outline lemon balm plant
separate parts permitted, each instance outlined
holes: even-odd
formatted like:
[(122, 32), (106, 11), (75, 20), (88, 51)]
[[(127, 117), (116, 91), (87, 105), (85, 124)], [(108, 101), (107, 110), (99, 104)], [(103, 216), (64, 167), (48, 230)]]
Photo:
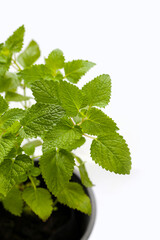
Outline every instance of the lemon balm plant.
[[(74, 60), (66, 63), (62, 50), (57, 49), (53, 50), (45, 60), (44, 64), (35, 65), (36, 60), (40, 57), (40, 49), (36, 42), (32, 40), (26, 48), (20, 53), (22, 49), (25, 29), (22, 25), (5, 42), (0, 44), (0, 90), (1, 94), (0, 101), (0, 200), (6, 210), (17, 216), (31, 213), (35, 214), (44, 221), (48, 219), (53, 211), (57, 210), (56, 205), (59, 202), (71, 208), (76, 209), (86, 214), (91, 215), (91, 205), (90, 200), (79, 183), (71, 181), (70, 182), (75, 166), (79, 171), (83, 185), (87, 187), (92, 187), (92, 183), (88, 176), (84, 162), (71, 151), (80, 147), (85, 143), (86, 138), (92, 138), (92, 143), (90, 149), (91, 156), (94, 162), (98, 164), (103, 168), (109, 171), (120, 174), (129, 174), (131, 167), (131, 161), (129, 149), (123, 137), (119, 135), (116, 123), (101, 110), (109, 103), (111, 94), (111, 80), (109, 75), (103, 74), (90, 81), (80, 89), (76, 85), (83, 75), (96, 64), (91, 62), (82, 60)], [(34, 160), (36, 157), (34, 153), (36, 148), (42, 145), (42, 154), (39, 158), (39, 164), (35, 165)], [(23, 108), (10, 108), (10, 102), (20, 102)], [(32, 103), (31, 97), (26, 95), (27, 88), (31, 89), (34, 98), (36, 102)], [(42, 187), (38, 176), (41, 175), (47, 187), (46, 189)], [(24, 144), (24, 139), (28, 142)]]

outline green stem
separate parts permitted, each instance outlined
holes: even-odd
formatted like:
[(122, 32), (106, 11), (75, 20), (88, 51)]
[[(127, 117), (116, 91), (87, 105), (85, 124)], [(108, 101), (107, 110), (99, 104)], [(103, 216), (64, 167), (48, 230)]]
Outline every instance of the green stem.
[(13, 64), (14, 63), (18, 69), (18, 71), (21, 71), (22, 70), (18, 64), (16, 60), (17, 59), (13, 59), (12, 57)]
[(29, 176), (29, 178), (33, 186), (35, 191), (36, 191), (36, 187), (35, 183), (33, 179), (33, 177)]
[(83, 135), (89, 138), (96, 140), (97, 138), (91, 136), (84, 133), (83, 134)]
[(58, 199), (56, 199), (53, 203), (52, 207), (53, 205), (53, 207), (56, 206), (57, 202), (58, 204)]
[(70, 119), (74, 126), (75, 125), (76, 125), (73, 119), (71, 117)]
[[(26, 97), (26, 89), (25, 85), (23, 85), (24, 97)], [(27, 106), (27, 103), (25, 99), (24, 103), (24, 107), (26, 110)]]

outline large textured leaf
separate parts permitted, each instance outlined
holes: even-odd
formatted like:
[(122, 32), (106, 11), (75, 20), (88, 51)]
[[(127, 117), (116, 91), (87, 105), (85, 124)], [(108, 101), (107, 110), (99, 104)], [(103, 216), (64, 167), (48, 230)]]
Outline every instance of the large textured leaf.
[(95, 108), (91, 108), (87, 113), (85, 120), (81, 125), (82, 128), (84, 132), (93, 135), (104, 135), (109, 131), (113, 131), (118, 130), (118, 129), (115, 122), (113, 120), (100, 110)]
[(125, 141), (122, 136), (115, 132), (116, 133), (109, 133), (104, 136), (99, 137), (95, 140), (93, 140), (91, 147), (91, 155), (93, 160), (101, 166), (107, 170), (120, 174), (128, 174), (130, 173), (131, 165), (131, 159), (129, 150), (127, 145)]
[(0, 128), (7, 128), (13, 124), (16, 120), (19, 120), (24, 116), (25, 112), (24, 110), (16, 108), (12, 109), (11, 109), (4, 113), (0, 118)]
[(83, 106), (93, 106), (104, 107), (109, 103), (111, 94), (111, 80), (109, 76), (109, 75), (104, 74), (102, 75), (101, 75), (89, 82), (82, 88), (82, 91), (84, 95), (84, 99)]
[(44, 221), (48, 219), (52, 212), (52, 201), (51, 196), (48, 190), (47, 189), (39, 188), (33, 189), (35, 188), (29, 187), (25, 189), (23, 193), (23, 199), (36, 215), (37, 215)]
[(68, 152), (64, 150), (60, 150), (58, 151), (54, 150), (49, 152), (43, 154), (43, 155), (40, 160), (40, 165), (42, 173), (42, 175), (46, 183), (49, 190), (56, 196), (64, 187), (69, 181), (73, 173), (74, 167), (74, 159), (72, 155)]
[(69, 182), (58, 195), (58, 201), (70, 207), (71, 208), (76, 209), (85, 213), (86, 214), (90, 215), (91, 213), (91, 205), (89, 197), (86, 195), (81, 185), (77, 183), (73, 182)]
[(48, 103), (54, 104), (58, 104), (59, 103), (58, 96), (58, 83), (57, 81), (53, 81), (39, 80), (41, 81), (36, 81), (33, 83), (31, 88), (34, 96), (37, 102)]
[(52, 51), (49, 55), (47, 59), (45, 59), (46, 65), (47, 67), (51, 69), (53, 74), (54, 74), (57, 72), (55, 71), (64, 67), (64, 61), (65, 59), (63, 53), (60, 49), (56, 49)]
[(51, 72), (46, 66), (41, 64), (42, 65), (34, 65), (23, 70), (18, 73), (18, 76), (22, 78), (23, 80), (24, 78), (25, 83), (28, 84), (29, 84), (37, 80), (41, 80), (42, 79), (47, 80), (51, 80), (55, 78), (51, 75)]
[(23, 208), (23, 203), (22, 194), (20, 190), (18, 188), (14, 187), (15, 188), (12, 188), (10, 192), (7, 195), (2, 202), (5, 209), (12, 213), (13, 214), (17, 216), (21, 216), (21, 215)]
[(6, 196), (8, 193), (18, 181), (20, 177), (21, 177), (26, 174), (26, 173), (33, 165), (33, 163), (31, 159), (26, 155), (20, 155), (16, 157), (15, 161), (13, 161), (9, 159), (5, 159), (1, 165), (0, 166), (0, 193)]
[(68, 115), (69, 116), (76, 116), (78, 113), (82, 103), (83, 99), (82, 93), (81, 92), (78, 87), (65, 81), (61, 81), (59, 87), (59, 92), (60, 98), (62, 105), (66, 111), (66, 112)]
[(27, 67), (31, 66), (40, 56), (40, 50), (38, 44), (33, 40), (32, 40), (24, 51), (18, 56), (17, 60), (24, 68)]
[(8, 104), (7, 103), (0, 94), (0, 114), (4, 113), (7, 109), (8, 108)]
[(23, 43), (24, 34), (25, 30), (24, 25), (23, 25), (17, 29), (6, 41), (5, 44), (6, 47), (13, 52), (18, 52), (22, 49)]
[(24, 130), (25, 132), (32, 137), (35, 137), (44, 135), (47, 131), (51, 130), (54, 125), (55, 124), (59, 122), (60, 120), (64, 115), (64, 110), (60, 106), (52, 104), (46, 104), (38, 103), (34, 105), (29, 109), (28, 110), (25, 116), (21, 121), (22, 126), (23, 124)]
[(0, 77), (0, 92), (15, 90), (16, 90), (19, 84), (19, 81), (17, 75), (15, 73), (7, 72), (6, 72), (4, 76)]
[(65, 71), (65, 78), (67, 78), (70, 82), (75, 83), (77, 83), (83, 75), (84, 75), (96, 64), (88, 61), (82, 60), (73, 60), (73, 61), (65, 63), (64, 69)]
[(82, 137), (82, 132), (79, 126), (74, 127), (72, 122), (66, 118), (65, 120), (63, 120), (52, 129), (52, 130), (48, 132), (43, 140), (44, 140), (43, 149), (43, 151), (46, 151), (52, 148), (60, 148), (68, 150), (70, 150), (74, 149), (74, 145), (76, 145), (78, 140), (80, 140)]

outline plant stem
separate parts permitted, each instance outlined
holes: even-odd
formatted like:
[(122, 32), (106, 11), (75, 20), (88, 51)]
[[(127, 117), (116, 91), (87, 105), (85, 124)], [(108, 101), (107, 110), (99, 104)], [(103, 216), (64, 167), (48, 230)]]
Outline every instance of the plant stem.
[[(21, 71), (22, 70), (18, 64), (16, 60), (16, 58), (12, 58), (13, 63), (15, 64), (18, 69), (18, 71)], [(15, 56), (14, 55), (14, 57), (15, 57)]]
[[(23, 85), (24, 97), (26, 97), (26, 89), (25, 85)], [(24, 107), (26, 110), (27, 106), (27, 103), (25, 99), (24, 103)]]
[(89, 138), (96, 140), (97, 138), (90, 136), (84, 133), (83, 134), (83, 135)]
[(73, 125), (76, 125), (73, 119), (71, 118), (69, 119), (72, 121)]
[(29, 178), (33, 186), (35, 191), (36, 191), (36, 186), (32, 177), (30, 175)]
[(53, 206), (52, 204), (53, 208), (58, 202), (58, 199), (57, 199), (53, 202)]

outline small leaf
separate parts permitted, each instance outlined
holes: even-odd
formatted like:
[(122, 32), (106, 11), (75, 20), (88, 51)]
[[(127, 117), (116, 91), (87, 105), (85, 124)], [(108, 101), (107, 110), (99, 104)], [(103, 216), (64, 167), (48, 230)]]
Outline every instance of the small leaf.
[(12, 135), (8, 136), (0, 136), (0, 163), (2, 163), (4, 159), (8, 154), (14, 146), (16, 142), (16, 138)]
[(35, 81), (32, 85), (31, 89), (36, 100), (38, 102), (46, 103), (57, 104), (59, 103), (58, 96), (58, 82), (56, 81), (51, 81), (41, 80), (39, 81)]
[(19, 81), (17, 75), (15, 73), (7, 72), (6, 71), (5, 75), (0, 78), (0, 92), (8, 91), (12, 91), (16, 90), (19, 84)]
[(89, 198), (85, 193), (81, 185), (77, 183), (73, 182), (69, 182), (58, 195), (58, 201), (70, 207), (71, 208), (76, 209), (89, 215), (91, 214), (91, 203)]
[(91, 156), (94, 161), (107, 170), (108, 170), (115, 173), (122, 174), (128, 174), (130, 173), (131, 165), (131, 159), (129, 150), (127, 145), (125, 141), (122, 136), (115, 132), (113, 133), (109, 132), (104, 136), (100, 136), (95, 140), (93, 140), (91, 147)]
[(33, 40), (32, 40), (24, 51), (18, 56), (17, 60), (21, 65), (22, 66), (25, 68), (31, 66), (34, 62), (38, 61), (37, 60), (40, 56), (40, 50), (38, 44)]
[(60, 120), (64, 115), (64, 110), (58, 105), (50, 104), (46, 104), (38, 103), (34, 105), (32, 105), (32, 106), (26, 113), (24, 118), (21, 121), (22, 126), (24, 126), (24, 129), (25, 133), (32, 137), (35, 137), (44, 135), (47, 131), (51, 130), (54, 125), (55, 124), (59, 122)]
[(104, 107), (109, 103), (111, 94), (111, 80), (109, 76), (109, 75), (104, 74), (102, 75), (101, 75), (89, 82), (84, 86), (83, 85), (82, 91), (84, 95), (84, 99), (85, 99), (83, 103), (83, 107), (88, 105), (88, 106), (92, 107), (90, 106)]
[(52, 201), (51, 196), (48, 190), (47, 189), (39, 188), (33, 189), (35, 188), (29, 187), (23, 191), (23, 199), (36, 215), (37, 215), (44, 221), (46, 221), (49, 217), (51, 214), (53, 209), (52, 206), (53, 202)]
[(26, 101), (32, 98), (30, 97), (24, 96), (20, 94), (13, 92), (8, 92), (10, 91), (6, 92), (5, 99), (8, 101), (17, 102)]
[(85, 167), (85, 163), (78, 157), (77, 156), (75, 157), (78, 162), (80, 165), (78, 166), (81, 178), (82, 183), (85, 187), (89, 188), (87, 187), (93, 187), (93, 184), (89, 178), (87, 171)]
[(7, 109), (8, 108), (8, 104), (7, 103), (0, 94), (0, 114), (4, 113)]
[(6, 196), (16, 183), (17, 182), (19, 182), (19, 178), (26, 174), (33, 165), (33, 161), (26, 155), (20, 155), (16, 157), (15, 161), (13, 161), (9, 159), (4, 159), (6, 160), (2, 162), (0, 166), (0, 193)]
[(43, 151), (46, 151), (50, 149), (56, 148), (60, 148), (65, 149), (71, 151), (75, 144), (76, 144), (77, 140), (80, 140), (82, 137), (82, 132), (80, 128), (81, 127), (75, 126), (72, 124), (70, 120), (66, 119), (62, 119), (60, 123), (53, 127), (51, 131), (48, 132), (44, 138)]
[(29, 142), (24, 145), (23, 146), (22, 148), (24, 152), (28, 155), (33, 155), (35, 151), (35, 148), (42, 145), (42, 142), (39, 140), (35, 140), (30, 142)]
[(21, 215), (23, 208), (23, 201), (21, 192), (18, 188), (14, 187), (15, 188), (12, 188), (10, 192), (7, 195), (2, 202), (5, 209), (12, 213), (13, 214), (17, 216), (21, 216)]
[(34, 65), (23, 70), (18, 73), (18, 76), (22, 78), (23, 80), (24, 78), (24, 80), (28, 87), (29, 85), (30, 87), (29, 83), (30, 84), (37, 80), (42, 80), (42, 79), (46, 80), (50, 80), (54, 79), (54, 78), (51, 73), (51, 72), (46, 66), (41, 64), (42, 65)]
[(83, 99), (83, 97), (80, 89), (74, 85), (69, 83), (65, 81), (61, 81), (59, 87), (59, 94), (63, 108), (65, 109), (68, 116), (76, 116), (78, 113), (82, 103)]
[(74, 159), (72, 155), (68, 152), (64, 150), (61, 150), (59, 151), (54, 150), (49, 152), (43, 154), (43, 155), (40, 160), (40, 165), (42, 173), (42, 175), (46, 183), (49, 190), (56, 196), (57, 196), (58, 192), (60, 192), (69, 181), (73, 173), (74, 167)]
[(24, 116), (25, 112), (23, 109), (13, 108), (14, 109), (10, 109), (6, 112), (0, 117), (0, 128), (4, 128), (3, 129), (10, 127), (16, 120), (19, 120)]
[(77, 83), (83, 75), (84, 75), (96, 64), (88, 61), (80, 60), (73, 60), (73, 61), (65, 63), (64, 69), (65, 71), (65, 78), (67, 78), (70, 82), (75, 83)]
[(55, 71), (64, 67), (64, 61), (65, 59), (63, 53), (60, 49), (56, 49), (52, 51), (49, 55), (47, 59), (45, 59), (46, 65), (48, 68), (52, 70), (53, 75), (57, 72)]
[(18, 52), (22, 49), (23, 43), (24, 34), (25, 30), (24, 25), (23, 25), (17, 29), (13, 34), (14, 35), (12, 35), (6, 40), (5, 45), (7, 48), (13, 52)]
[(8, 71), (9, 68), (11, 63), (12, 54), (6, 47), (2, 47), (0, 51), (0, 77), (3, 77), (6, 71)]
[(33, 167), (30, 172), (29, 175), (35, 177), (39, 176), (41, 173), (41, 171), (39, 167)]
[(104, 135), (109, 131), (114, 131), (118, 130), (118, 129), (115, 122), (109, 117), (99, 109), (93, 108), (91, 108), (87, 113), (85, 119), (81, 125), (82, 128), (84, 132), (93, 135)]

